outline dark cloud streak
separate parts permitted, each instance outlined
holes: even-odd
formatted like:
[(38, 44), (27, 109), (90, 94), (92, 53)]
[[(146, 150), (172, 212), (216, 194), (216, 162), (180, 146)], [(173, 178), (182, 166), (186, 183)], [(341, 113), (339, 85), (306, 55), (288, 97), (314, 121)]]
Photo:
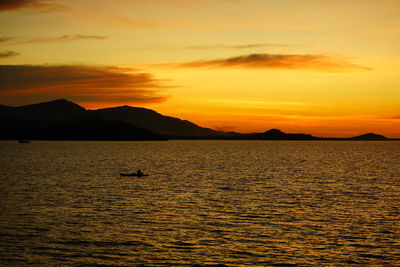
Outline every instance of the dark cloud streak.
[(206, 45), (188, 46), (183, 48), (183, 49), (190, 50), (203, 50), (222, 49), (248, 49), (255, 48), (274, 47), (286, 47), (290, 45), (281, 44), (263, 43), (258, 43), (257, 44), (253, 44), (233, 45), (218, 44), (210, 45)]
[(68, 9), (63, 5), (59, 4), (52, 0), (1, 0), (0, 3), (0, 12), (5, 11), (15, 10), (18, 9), (27, 8), (35, 10), (37, 12), (50, 12), (63, 10)]
[(34, 3), (38, 1), (26, 0), (1, 0), (0, 3), (0, 11), (10, 10), (22, 8), (33, 4)]
[(105, 66), (65, 65), (56, 66), (52, 65), (0, 65), (0, 97), (4, 100), (19, 97), (37, 97), (39, 96), (56, 98), (69, 98), (76, 101), (97, 102), (103, 103), (121, 101), (127, 103), (144, 103), (163, 102), (168, 98), (161, 93), (167, 86), (163, 85), (165, 81), (154, 78), (152, 74), (139, 72), (132, 69)]
[(14, 37), (0, 37), (0, 43), (2, 43), (10, 41), (16, 38)]
[(97, 35), (86, 35), (76, 34), (75, 37), (77, 40), (82, 39), (89, 39), (100, 40), (104, 40), (108, 38), (109, 37)]
[(328, 72), (342, 72), (365, 71), (372, 70), (371, 68), (359, 65), (349, 62), (347, 58), (335, 57), (323, 54), (303, 54), (305, 55), (297, 54), (250, 54), (234, 57), (210, 60), (201, 60), (173, 65), (169, 65), (173, 67), (194, 68), (237, 68), (260, 69), (304, 69)]
[(83, 34), (67, 35), (68, 34), (56, 37), (47, 37), (29, 38), (31, 39), (13, 37), (13, 38), (7, 40), (5, 41), (11, 40), (9, 41), (11, 44), (18, 45), (23, 44), (38, 43), (59, 42), (68, 42), (82, 40), (104, 40), (108, 38), (109, 37), (97, 35), (81, 35)]
[(0, 59), (5, 58), (13, 57), (16, 56), (20, 55), (20, 54), (14, 51), (3, 51), (5, 52), (0, 52)]
[(386, 119), (395, 120), (400, 120), (400, 114), (399, 116), (387, 117), (386, 118)]

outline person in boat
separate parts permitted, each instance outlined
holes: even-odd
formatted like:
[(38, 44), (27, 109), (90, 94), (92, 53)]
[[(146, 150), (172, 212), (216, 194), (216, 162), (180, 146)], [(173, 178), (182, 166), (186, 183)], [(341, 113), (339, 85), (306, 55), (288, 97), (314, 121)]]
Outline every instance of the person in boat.
[(136, 173), (138, 177), (139, 176), (143, 176), (144, 173), (139, 169), (138, 169)]

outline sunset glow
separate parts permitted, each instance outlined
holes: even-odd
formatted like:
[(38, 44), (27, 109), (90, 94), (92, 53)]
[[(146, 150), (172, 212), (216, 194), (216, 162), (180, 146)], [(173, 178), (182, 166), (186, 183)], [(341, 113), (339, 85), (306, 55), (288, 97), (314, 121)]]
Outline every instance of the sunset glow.
[(126, 105), (146, 107), (163, 114), (191, 121), (201, 126), (218, 130), (244, 132), (260, 132), (273, 128), (281, 129), (286, 132), (310, 133), (316, 136), (347, 137), (370, 132), (378, 133), (390, 137), (400, 137), (400, 2), (396, 0), (356, 0), (352, 1), (288, 0), (206, 0), (202, 1), (180, 0), (125, 0), (103, 1), (81, 0), (7, 0), (0, 3), (0, 104), (16, 106), (64, 98), (90, 109)]

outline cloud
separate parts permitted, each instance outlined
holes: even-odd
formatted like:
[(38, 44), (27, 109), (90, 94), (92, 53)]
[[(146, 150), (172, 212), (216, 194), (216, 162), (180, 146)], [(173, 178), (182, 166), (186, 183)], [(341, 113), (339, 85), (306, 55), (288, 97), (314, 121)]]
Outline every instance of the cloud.
[(3, 0), (1, 1), (0, 2), (0, 11), (7, 10), (11, 10), (25, 7), (31, 5), (35, 2), (37, 2), (38, 1), (26, 0)]
[(87, 35), (75, 34), (77, 35), (73, 36), (76, 40), (83, 39), (87, 39), (104, 40), (108, 38), (109, 37), (97, 35)]
[(34, 9), (35, 11), (42, 12), (50, 12), (64, 10), (66, 9), (66, 7), (52, 0), (1, 0), (0, 3), (0, 12), (25, 8)]
[(3, 58), (7, 58), (17, 56), (20, 54), (14, 51), (3, 51), (5, 52), (0, 52), (0, 59)]
[(383, 119), (394, 120), (400, 120), (400, 114), (399, 116), (385, 117), (383, 117)]
[[(125, 26), (143, 28), (153, 28), (158, 27), (158, 25), (154, 23), (151, 23), (133, 19), (122, 15), (115, 15), (117, 16), (112, 16), (112, 17), (115, 21), (116, 24), (125, 25)], [(106, 23), (110, 23), (109, 21)]]
[(188, 46), (183, 48), (183, 49), (192, 50), (204, 50), (223, 49), (248, 49), (255, 48), (274, 47), (285, 47), (290, 45), (281, 44), (263, 43), (255, 43), (257, 44), (253, 44), (233, 45), (228, 45), (220, 44), (206, 45)]
[(236, 126), (228, 125), (215, 125), (211, 127), (213, 129), (217, 131), (221, 131), (228, 132), (233, 131), (238, 128)]
[(165, 49), (177, 51), (186, 50), (232, 50), (251, 49), (255, 48), (276, 47), (288, 47), (292, 45), (285, 44), (263, 43), (256, 43), (254, 44), (230, 45), (226, 44), (209, 44), (203, 45), (181, 46), (154, 46), (138, 47), (136, 48), (143, 49), (152, 49), (167, 50)]
[(261, 69), (304, 69), (331, 72), (343, 72), (364, 71), (373, 70), (370, 68), (349, 62), (347, 58), (334, 57), (324, 54), (307, 54), (303, 55), (299, 54), (251, 54), (234, 57), (209, 60), (201, 60), (179, 64), (175, 64), (174, 67), (195, 68), (238, 68)]
[(164, 6), (176, 8), (186, 8), (184, 9), (193, 8), (199, 8), (203, 6), (206, 6), (218, 4), (220, 2), (224, 3), (237, 4), (242, 3), (243, 0), (207, 0), (199, 1), (177, 0), (145, 0), (147, 1), (139, 0), (125, 0), (124, 2), (137, 5)]
[(105, 66), (65, 65), (53, 66), (55, 65), (0, 65), (0, 79), (2, 82), (0, 86), (0, 97), (6, 102), (18, 98), (35, 98), (39, 97), (48, 98), (68, 98), (75, 101), (110, 103), (146, 103), (163, 102), (168, 98), (161, 92), (169, 86), (164, 86), (165, 81), (154, 78), (152, 74), (139, 72), (133, 69)]
[(12, 37), (0, 37), (0, 43), (7, 42), (16, 38)]
[(82, 40), (104, 40), (108, 38), (109, 37), (97, 35), (88, 35), (76, 34), (74, 35), (64, 35), (56, 37), (43, 37), (31, 38), (29, 39), (25, 38), (9, 37), (3, 42), (10, 40), (12, 44), (16, 45), (21, 44), (37, 43), (58, 42), (68, 42)]

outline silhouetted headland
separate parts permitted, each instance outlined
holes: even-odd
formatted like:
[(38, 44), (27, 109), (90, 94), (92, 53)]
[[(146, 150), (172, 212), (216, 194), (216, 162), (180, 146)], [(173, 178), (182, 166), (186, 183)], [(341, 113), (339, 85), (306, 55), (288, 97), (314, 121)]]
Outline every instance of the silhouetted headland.
[(278, 129), (272, 129), (262, 133), (257, 133), (248, 135), (250, 139), (263, 140), (320, 140), (320, 138), (316, 137), (313, 136), (309, 134), (295, 133), (285, 133)]
[(160, 114), (150, 109), (126, 106), (106, 108), (95, 110), (88, 110), (77, 104), (64, 99), (16, 107), (0, 105), (0, 139), (7, 140), (156, 140), (179, 139), (258, 140), (358, 140), (379, 141), (394, 140), (378, 134), (370, 133), (348, 138), (315, 137), (310, 134), (298, 133), (286, 133), (277, 129), (273, 129), (260, 133), (240, 133), (219, 131), (199, 126), (189, 121)]
[(351, 140), (368, 140), (385, 141), (390, 139), (382, 135), (372, 133), (368, 133), (366, 134), (365, 134), (357, 136), (351, 138)]
[(128, 123), (120, 121), (107, 120), (100, 115), (92, 111), (87, 110), (74, 103), (64, 100), (56, 100), (54, 101), (19, 107), (14, 107), (0, 106), (0, 139), (51, 140), (167, 140), (164, 136), (152, 132)]
[(113, 120), (126, 122), (159, 134), (170, 137), (202, 137), (223, 135), (223, 132), (216, 131), (209, 128), (201, 127), (189, 121), (162, 115), (150, 109), (126, 106), (119, 106), (121, 107), (116, 107), (100, 109), (93, 111), (108, 120)]

